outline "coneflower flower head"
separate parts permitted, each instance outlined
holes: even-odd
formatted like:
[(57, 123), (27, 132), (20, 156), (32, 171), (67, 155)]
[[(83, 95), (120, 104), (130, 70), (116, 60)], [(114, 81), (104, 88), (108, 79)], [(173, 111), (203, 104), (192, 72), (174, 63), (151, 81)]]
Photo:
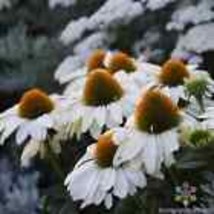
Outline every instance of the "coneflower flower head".
[(115, 80), (107, 70), (103, 69), (96, 69), (92, 71), (87, 75), (87, 77), (85, 87), (83, 93), (83, 101), (86, 105), (95, 106), (106, 105), (110, 103), (120, 99), (123, 95), (123, 90), (119, 83)]
[(158, 89), (149, 89), (140, 97), (135, 109), (134, 116), (134, 120), (137, 127), (140, 130), (150, 133), (158, 134), (168, 130), (178, 125), (180, 120), (179, 110), (178, 108), (168, 96), (164, 94)]
[(46, 93), (39, 89), (32, 89), (24, 93), (19, 103), (19, 113), (20, 117), (31, 119), (37, 118), (38, 117), (46, 113), (47, 113), (51, 112), (54, 108), (54, 105), (52, 101), (48, 96)]

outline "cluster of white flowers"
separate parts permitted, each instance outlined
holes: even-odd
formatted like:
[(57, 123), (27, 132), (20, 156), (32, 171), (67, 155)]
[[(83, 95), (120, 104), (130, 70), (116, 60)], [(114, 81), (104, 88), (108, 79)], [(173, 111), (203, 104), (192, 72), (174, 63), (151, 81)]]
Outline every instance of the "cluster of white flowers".
[(2, 9), (11, 7), (11, 1), (9, 0), (0, 0), (0, 10), (2, 10)]
[[(174, 2), (174, 0), (151, 0), (147, 1), (121, 0), (113, 1), (115, 0), (106, 0), (100, 8), (89, 16), (83, 16), (68, 23), (63, 31), (60, 36), (60, 40), (63, 44), (68, 45), (74, 45), (72, 56), (69, 56), (69, 62), (66, 58), (62, 65), (66, 62), (66, 64), (70, 63), (70, 66), (76, 65), (77, 60), (78, 58), (78, 65), (83, 65), (89, 54), (92, 50), (99, 48), (104, 48), (109, 47), (110, 42), (114, 41), (118, 26), (126, 26), (131, 23), (135, 19), (143, 15), (146, 10), (153, 11), (161, 9), (169, 4)], [(136, 43), (136, 47), (139, 47), (138, 43)], [(143, 39), (139, 41), (143, 43)]]
[[(100, 205), (103, 201), (107, 209), (112, 208), (114, 196), (120, 199), (136, 193), (139, 188), (146, 188), (148, 176), (164, 179), (164, 174), (161, 167), (169, 168), (175, 162), (174, 152), (178, 151), (181, 145), (182, 132), (191, 129), (207, 129), (212, 131), (214, 127), (213, 109), (213, 102), (210, 95), (214, 93), (214, 83), (207, 72), (198, 70), (196, 65), (187, 65), (177, 59), (170, 59), (162, 66), (156, 65), (133, 58), (122, 52), (118, 51), (112, 52), (99, 49), (92, 53), (82, 69), (68, 71), (69, 67), (66, 63), (56, 71), (56, 77), (59, 81), (67, 84), (63, 95), (49, 95), (38, 89), (32, 89), (24, 93), (19, 103), (10, 109), (0, 114), (0, 130), (1, 136), (0, 141), (2, 145), (15, 134), (15, 142), (19, 145), (25, 145), (21, 159), (22, 165), (28, 165), (33, 157), (38, 153), (43, 159), (49, 150), (57, 155), (64, 148), (59, 144), (62, 140), (75, 138), (79, 140), (82, 134), (87, 133), (94, 139), (94, 143), (87, 148), (85, 154), (76, 164), (74, 168), (66, 177), (65, 184), (73, 200), (82, 200), (82, 208), (91, 204)], [(199, 108), (193, 111), (191, 107), (198, 104)]]
[(212, 37), (213, 39), (214, 29), (214, 23), (207, 23), (209, 24), (204, 24), (198, 25), (192, 28), (184, 35), (180, 36), (180, 37), (176, 46), (172, 53), (172, 56), (179, 57), (179, 56), (183, 56), (186, 54), (191, 53), (195, 53), (200, 54), (207, 51), (212, 50), (214, 49), (214, 43)]
[(76, 0), (49, 0), (49, 7), (51, 8), (55, 8), (55, 7), (60, 5), (61, 6), (66, 7), (76, 4)]
[(188, 6), (184, 4), (184, 5), (181, 4), (180, 8), (173, 13), (171, 22), (168, 23), (167, 28), (169, 30), (184, 30), (185, 27), (190, 24), (196, 25), (198, 24), (205, 23), (214, 19), (214, 12), (212, 9), (214, 5), (214, 2), (211, 0), (200, 1), (196, 6), (190, 5)]

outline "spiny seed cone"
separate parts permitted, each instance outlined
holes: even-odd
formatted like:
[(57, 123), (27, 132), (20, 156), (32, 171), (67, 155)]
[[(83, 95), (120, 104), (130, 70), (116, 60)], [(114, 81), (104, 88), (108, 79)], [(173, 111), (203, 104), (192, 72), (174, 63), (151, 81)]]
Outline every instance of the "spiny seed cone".
[(172, 102), (170, 98), (161, 92), (157, 89), (153, 89), (155, 90), (149, 90), (141, 97), (140, 98), (138, 103), (137, 104), (134, 114), (134, 120), (136, 125), (138, 129), (149, 133), (158, 134), (177, 126), (180, 120), (179, 111), (178, 107)]
[(136, 66), (135, 66), (133, 61), (131, 57), (130, 57), (126, 54), (122, 52), (117, 52), (119, 53), (115, 53), (112, 57), (109, 63), (109, 65), (108, 67), (111, 72), (112, 73), (116, 73), (117, 71), (122, 70), (126, 71), (127, 73), (134, 72), (136, 70)]
[(101, 69), (96, 69), (92, 71), (87, 75), (87, 77), (85, 87), (83, 93), (83, 101), (86, 105), (95, 106), (106, 105), (110, 103), (120, 99), (123, 95), (123, 90), (119, 83), (115, 80), (107, 70)]
[(54, 105), (52, 101), (48, 96), (47, 94), (42, 91), (38, 89), (32, 89), (24, 93), (19, 103), (19, 113), (20, 117), (31, 119), (36, 118), (42, 115), (43, 114), (50, 112), (54, 109)]
[(117, 146), (113, 143), (112, 138), (113, 132), (111, 131), (107, 131), (99, 137), (96, 145), (96, 149), (95, 153), (97, 164), (102, 167), (108, 167), (112, 166), (113, 159), (116, 151), (117, 150)]
[(87, 63), (88, 71), (89, 71), (99, 68), (104, 68), (104, 64), (103, 64), (105, 56), (106, 56), (106, 52), (105, 51), (101, 49), (98, 49), (94, 51), (88, 59)]
[(184, 82), (185, 78), (189, 78), (190, 76), (190, 75), (185, 65), (182, 61), (174, 59), (170, 59), (163, 65), (159, 78), (160, 82), (166, 85), (172, 86), (176, 86), (184, 84)]

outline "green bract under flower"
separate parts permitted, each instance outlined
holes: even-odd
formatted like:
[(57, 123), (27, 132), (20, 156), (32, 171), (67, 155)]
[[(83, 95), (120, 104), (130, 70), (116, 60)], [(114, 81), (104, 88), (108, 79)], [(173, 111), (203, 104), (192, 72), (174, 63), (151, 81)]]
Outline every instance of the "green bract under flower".
[(133, 59), (126, 54), (122, 52), (120, 52), (113, 54), (113, 55), (109, 63), (108, 68), (111, 72), (112, 73), (116, 73), (118, 71), (122, 70), (128, 73), (134, 72), (136, 69), (136, 67), (133, 61)]
[(97, 142), (96, 147), (95, 156), (97, 163), (100, 167), (108, 167), (112, 166), (113, 159), (116, 151), (117, 150), (117, 146), (113, 143), (112, 138), (113, 133), (112, 131), (108, 131), (101, 135), (100, 136)]
[(88, 71), (89, 71), (99, 68), (103, 68), (105, 67), (103, 63), (104, 61), (105, 55), (106, 57), (106, 53), (105, 51), (101, 49), (98, 49), (96, 50), (90, 55), (88, 59), (87, 64)]
[(113, 102), (118, 100), (122, 97), (124, 93), (122, 88), (119, 83), (115, 80), (107, 70), (103, 69), (96, 69), (92, 71), (87, 75), (87, 77), (85, 87), (83, 93), (83, 102), (87, 105), (92, 106), (96, 106), (107, 105)]
[(168, 130), (178, 125), (180, 120), (179, 110), (177, 106), (174, 104), (170, 98), (156, 89), (150, 90), (149, 90), (141, 97), (140, 98), (135, 110), (134, 115), (135, 122), (138, 129), (146, 132), (151, 133), (158, 134)]
[(185, 65), (182, 61), (173, 59), (171, 59), (167, 61), (163, 66), (159, 76), (159, 80), (162, 84), (170, 86), (176, 86), (184, 84), (184, 80), (190, 76), (188, 70), (187, 70)]
[(54, 108), (54, 105), (52, 101), (48, 96), (47, 94), (42, 91), (38, 89), (34, 89), (27, 91), (22, 97), (19, 104), (19, 109), (18, 109), (20, 117), (31, 119), (37, 118), (38, 117), (46, 113), (47, 113), (51, 112)]
[(193, 96), (197, 99), (201, 99), (205, 94), (207, 90), (207, 86), (208, 84), (206, 79), (202, 78), (198, 78), (191, 80), (187, 81), (185, 86), (186, 86), (187, 93), (192, 96)]
[(208, 145), (211, 140), (214, 140), (214, 139), (210, 131), (206, 130), (197, 129), (193, 131), (192, 131), (189, 138), (190, 143), (194, 146), (199, 147), (203, 146)]

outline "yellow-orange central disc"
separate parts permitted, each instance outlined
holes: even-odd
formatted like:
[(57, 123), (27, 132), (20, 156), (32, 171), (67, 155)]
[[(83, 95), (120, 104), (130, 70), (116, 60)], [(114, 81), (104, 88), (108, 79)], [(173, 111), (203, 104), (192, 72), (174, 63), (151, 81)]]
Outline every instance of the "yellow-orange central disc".
[(96, 50), (92, 53), (88, 59), (87, 63), (88, 71), (89, 71), (99, 68), (104, 68), (104, 64), (103, 64), (106, 53), (105, 51), (101, 49), (98, 49)]
[(190, 75), (185, 65), (182, 61), (174, 59), (171, 59), (167, 61), (163, 66), (160, 74), (159, 77), (160, 82), (164, 84), (165, 85), (171, 86), (175, 86), (180, 85), (184, 83), (185, 78), (189, 78)]
[(19, 113), (20, 117), (31, 119), (36, 118), (44, 114), (52, 111), (54, 107), (54, 105), (52, 101), (48, 96), (47, 94), (42, 91), (38, 89), (33, 89), (28, 91), (22, 96), (22, 97), (19, 103)]
[(112, 72), (110, 73), (114, 73), (120, 70), (123, 70), (127, 72), (128, 73), (133, 72), (137, 69), (136, 68), (131, 57), (130, 57), (126, 54), (122, 52), (120, 52), (113, 54), (113, 55), (109, 63), (108, 69)]
[(113, 143), (112, 138), (113, 133), (110, 131), (108, 131), (101, 135), (100, 136), (96, 145), (96, 149), (95, 153), (97, 164), (102, 167), (108, 167), (112, 166), (113, 159), (116, 151), (117, 150), (117, 146)]
[(141, 130), (150, 133), (158, 134), (168, 130), (178, 125), (179, 121), (180, 121), (179, 110), (177, 106), (172, 102), (170, 98), (162, 93), (158, 90), (156, 89), (152, 89), (154, 90), (149, 90), (141, 97), (140, 98), (135, 110), (134, 114), (134, 118), (136, 125), (140, 131)]
[(87, 77), (85, 87), (83, 93), (83, 102), (87, 105), (93, 106), (97, 106), (106, 105), (110, 103), (120, 99), (123, 95), (123, 90), (119, 83), (115, 80), (107, 70), (101, 69), (96, 69), (92, 71), (87, 75)]

